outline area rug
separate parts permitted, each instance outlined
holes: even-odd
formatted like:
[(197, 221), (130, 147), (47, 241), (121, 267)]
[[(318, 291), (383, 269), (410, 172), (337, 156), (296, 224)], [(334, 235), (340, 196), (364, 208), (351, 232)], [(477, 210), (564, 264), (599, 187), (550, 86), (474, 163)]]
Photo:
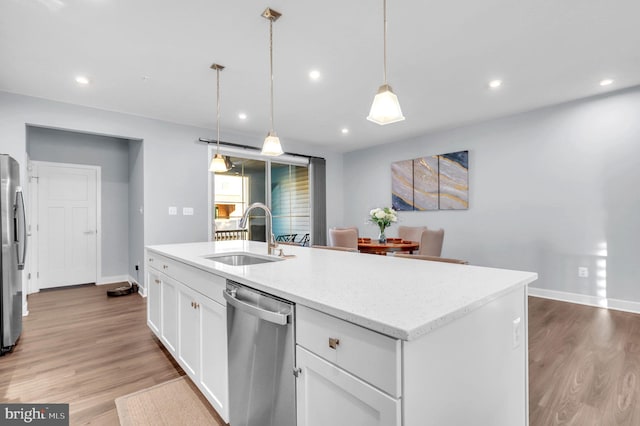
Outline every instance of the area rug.
[(208, 425), (221, 426), (225, 425), (194, 385), (187, 377), (185, 376), (117, 398), (115, 401), (119, 419), (121, 426), (165, 425), (169, 426), (182, 425)]

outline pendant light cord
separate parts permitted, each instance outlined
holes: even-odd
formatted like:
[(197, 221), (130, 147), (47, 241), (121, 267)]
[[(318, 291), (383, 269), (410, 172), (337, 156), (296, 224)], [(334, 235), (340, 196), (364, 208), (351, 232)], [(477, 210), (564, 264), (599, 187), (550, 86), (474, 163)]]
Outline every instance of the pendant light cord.
[(220, 73), (220, 69), (216, 67), (217, 81), (217, 116), (216, 114), (217, 120), (217, 148), (216, 155), (219, 155), (220, 141), (220, 81), (219, 83), (220, 77), (219, 78)]
[(383, 34), (384, 42), (383, 65), (383, 76), (384, 84), (387, 85), (387, 27), (386, 4), (386, 0), (383, 0)]
[(274, 130), (274, 107), (273, 84), (273, 29), (272, 31), (273, 23), (273, 19), (269, 19), (270, 25), (270, 84), (270, 101), (271, 117), (270, 115), (271, 130), (270, 135)]

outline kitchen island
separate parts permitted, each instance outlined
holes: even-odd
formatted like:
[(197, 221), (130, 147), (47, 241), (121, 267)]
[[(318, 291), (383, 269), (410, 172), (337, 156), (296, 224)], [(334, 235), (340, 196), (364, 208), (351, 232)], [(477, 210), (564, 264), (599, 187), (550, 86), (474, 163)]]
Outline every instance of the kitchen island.
[[(296, 352), (298, 425), (334, 424), (433, 425), (459, 424), (524, 425), (528, 424), (527, 333), (527, 311), (526, 286), (538, 277), (533, 273), (282, 245), (284, 254), (296, 256), (271, 262), (244, 266), (228, 265), (208, 258), (225, 253), (253, 253), (266, 256), (266, 244), (246, 241), (147, 246), (148, 324), (227, 422), (226, 345), (221, 349), (221, 341), (226, 340), (226, 306), (222, 293), (227, 279), (296, 303)], [(215, 329), (205, 335), (215, 337), (216, 343), (202, 340), (204, 327)]]

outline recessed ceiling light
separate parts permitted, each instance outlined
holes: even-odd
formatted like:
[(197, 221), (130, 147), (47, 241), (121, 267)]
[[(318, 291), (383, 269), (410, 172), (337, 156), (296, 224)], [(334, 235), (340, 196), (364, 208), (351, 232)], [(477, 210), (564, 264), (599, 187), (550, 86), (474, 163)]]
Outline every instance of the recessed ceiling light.
[(615, 81), (611, 79), (604, 79), (599, 82), (600, 86), (606, 86), (610, 85)]
[(345, 127), (346, 128), (342, 128), (341, 131), (342, 134), (347, 134), (349, 133), (349, 129)]
[(242, 112), (238, 114), (238, 118), (241, 120), (243, 120), (247, 119), (247, 114)]
[(84, 76), (77, 76), (75, 79), (76, 82), (81, 85), (88, 85), (90, 82), (88, 78)]
[(502, 84), (502, 80), (500, 80), (496, 79), (489, 82), (489, 87), (493, 89), (495, 89), (499, 88)]
[(319, 79), (321, 75), (319, 71), (317, 70), (313, 70), (309, 72), (309, 78), (312, 80), (317, 80)]

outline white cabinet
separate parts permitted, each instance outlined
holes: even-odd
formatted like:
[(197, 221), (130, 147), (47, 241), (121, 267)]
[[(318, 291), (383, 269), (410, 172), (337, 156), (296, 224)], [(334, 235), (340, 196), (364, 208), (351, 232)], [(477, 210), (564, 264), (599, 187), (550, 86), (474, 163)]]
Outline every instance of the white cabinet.
[(226, 325), (226, 307), (180, 284), (178, 291), (178, 329), (179, 342), (178, 361), (223, 419), (228, 419), (228, 373)]
[[(401, 425), (401, 407), (400, 400), (393, 398), (345, 371), (313, 354), (298, 345), (296, 350), (297, 364), (299, 370), (297, 384), (297, 426), (382, 426)], [(363, 353), (363, 363), (366, 358)]]
[[(223, 278), (191, 267), (156, 254), (150, 254), (147, 258), (147, 295), (148, 325), (178, 362), (221, 417), (228, 423), (228, 371), (226, 325), (226, 305), (220, 303), (225, 283)], [(201, 291), (211, 292), (211, 297), (204, 295)]]
[(194, 292), (185, 286), (180, 286), (178, 290), (178, 327), (179, 333), (178, 360), (187, 373), (192, 377), (196, 377), (200, 371), (200, 315)]
[(401, 346), (400, 341), (303, 306), (296, 307), (296, 364), (299, 372), (297, 382), (297, 426), (343, 425), (348, 426), (401, 425)]
[(226, 327), (227, 321), (226, 306), (220, 304), (207, 298), (203, 298), (198, 301), (199, 305), (198, 309), (200, 316), (201, 342), (201, 352), (202, 356), (201, 369), (199, 377), (200, 388), (207, 398), (226, 421), (228, 421), (228, 388), (227, 331)]
[(161, 279), (160, 274), (152, 269), (147, 268), (147, 281), (146, 285), (147, 293), (147, 323), (151, 330), (159, 337), (161, 336), (161, 318), (162, 298)]
[(177, 290), (179, 283), (168, 277), (162, 277), (161, 282), (162, 296), (161, 317), (162, 321), (161, 334), (161, 338), (166, 347), (172, 354), (176, 353), (178, 345), (178, 325), (177, 310), (178, 295)]

